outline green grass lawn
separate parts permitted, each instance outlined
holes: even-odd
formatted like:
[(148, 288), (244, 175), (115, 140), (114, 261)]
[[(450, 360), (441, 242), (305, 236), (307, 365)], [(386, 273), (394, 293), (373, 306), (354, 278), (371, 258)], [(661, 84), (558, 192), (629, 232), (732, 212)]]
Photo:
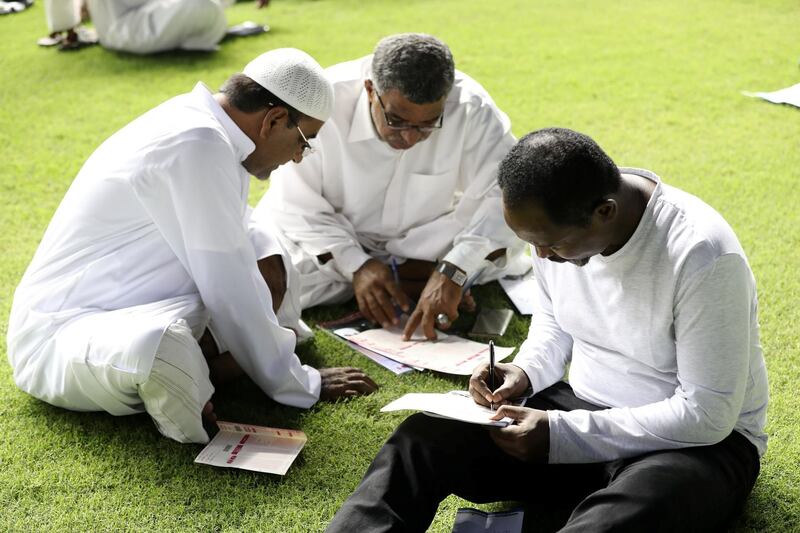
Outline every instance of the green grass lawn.
[[(4, 339), (13, 292), (52, 214), (84, 160), (101, 141), (142, 112), (202, 80), (214, 88), (264, 50), (291, 45), (308, 51), (324, 66), (366, 54), (383, 35), (403, 31), (426, 31), (449, 42), (459, 67), (482, 83), (511, 118), (517, 135), (551, 124), (570, 127), (592, 135), (620, 165), (648, 167), (670, 183), (696, 194), (718, 209), (738, 232), (758, 280), (763, 346), (770, 375), (769, 450), (762, 462), (762, 473), (736, 529), (743, 531), (797, 531), (800, 526), (800, 421), (800, 373), (800, 208), (800, 110), (741, 96), (741, 90), (774, 90), (800, 82), (800, 4), (794, 0), (640, 1), (532, 0), (481, 1), (274, 0), (269, 10), (257, 12), (253, 2), (236, 5), (228, 14), (231, 24), (251, 19), (270, 23), (271, 33), (224, 43), (216, 54), (180, 53), (139, 58), (94, 47), (70, 54), (36, 47), (35, 40), (46, 33), (42, 0), (25, 13), (0, 18), (0, 171), (0, 327)], [(298, 349), (303, 360), (315, 365), (353, 365), (365, 367), (383, 387), (376, 395), (303, 411), (276, 405), (248, 383), (219, 392), (215, 401), (221, 419), (303, 429), (310, 439), (296, 464), (282, 477), (193, 465), (199, 446), (181, 445), (161, 438), (146, 415), (116, 418), (106, 414), (65, 412), (30, 398), (15, 388), (8, 364), (0, 363), (0, 531), (165, 531), (320, 531), (355, 487), (378, 448), (404, 415), (379, 414), (378, 408), (404, 393), (465, 387), (465, 381), (421, 373), (396, 377), (319, 333), (313, 343)], [(432, 531), (450, 531), (456, 508), (467, 503), (452, 497), (442, 505)], [(518, 345), (525, 336), (526, 321), (518, 316), (501, 344)], [(478, 290), (482, 303), (503, 301), (496, 285)], [(529, 524), (551, 524), (542, 508), (528, 511)], [(310, 322), (334, 315), (331, 309), (311, 311)], [(266, 186), (253, 184), (251, 204), (259, 199)]]

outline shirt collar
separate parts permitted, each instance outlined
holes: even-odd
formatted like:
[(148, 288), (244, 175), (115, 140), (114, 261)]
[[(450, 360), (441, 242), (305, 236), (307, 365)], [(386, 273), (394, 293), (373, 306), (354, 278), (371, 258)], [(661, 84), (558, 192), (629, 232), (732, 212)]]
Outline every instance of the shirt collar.
[(203, 82), (198, 82), (195, 86), (191, 94), (199, 99), (202, 105), (208, 109), (219, 122), (233, 147), (239, 161), (244, 161), (255, 149), (255, 144), (237, 125), (214, 98), (210, 89)]
[(353, 143), (368, 140), (374, 140), (381, 141), (375, 129), (370, 111), (368, 96), (366, 88), (362, 85), (360, 93), (355, 106), (353, 117), (347, 141)]

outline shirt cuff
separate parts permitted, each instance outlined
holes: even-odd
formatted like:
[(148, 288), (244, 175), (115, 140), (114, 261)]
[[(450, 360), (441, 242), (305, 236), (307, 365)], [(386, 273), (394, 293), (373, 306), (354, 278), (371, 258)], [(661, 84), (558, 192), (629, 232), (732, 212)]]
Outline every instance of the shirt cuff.
[(540, 378), (542, 373), (540, 368), (536, 368), (534, 365), (529, 365), (522, 361), (517, 361), (516, 359), (510, 363), (524, 370), (529, 380), (530, 396), (532, 396), (553, 384), (545, 384)]
[(490, 246), (462, 246), (453, 247), (445, 256), (442, 260), (453, 264), (466, 272), (468, 279), (474, 275), (483, 265), (486, 256), (489, 255), (492, 251)]
[(372, 257), (357, 246), (350, 246), (342, 249), (331, 251), (336, 268), (347, 280), (352, 282), (353, 274), (367, 261)]

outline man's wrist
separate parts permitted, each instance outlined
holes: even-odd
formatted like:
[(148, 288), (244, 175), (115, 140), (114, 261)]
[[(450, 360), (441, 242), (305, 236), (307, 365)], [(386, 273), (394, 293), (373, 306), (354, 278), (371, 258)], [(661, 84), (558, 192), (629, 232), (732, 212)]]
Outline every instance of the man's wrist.
[(465, 271), (452, 263), (446, 261), (442, 261), (436, 266), (436, 271), (442, 274), (460, 287), (464, 286), (467, 280), (467, 275)]

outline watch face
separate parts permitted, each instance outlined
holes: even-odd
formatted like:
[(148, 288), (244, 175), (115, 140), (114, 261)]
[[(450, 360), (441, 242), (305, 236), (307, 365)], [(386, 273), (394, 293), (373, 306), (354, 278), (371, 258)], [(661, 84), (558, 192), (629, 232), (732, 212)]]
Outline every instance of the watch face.
[(467, 277), (465, 273), (461, 272), (462, 271), (455, 270), (452, 274), (452, 275), (451, 279), (459, 286), (463, 286), (466, 281)]

